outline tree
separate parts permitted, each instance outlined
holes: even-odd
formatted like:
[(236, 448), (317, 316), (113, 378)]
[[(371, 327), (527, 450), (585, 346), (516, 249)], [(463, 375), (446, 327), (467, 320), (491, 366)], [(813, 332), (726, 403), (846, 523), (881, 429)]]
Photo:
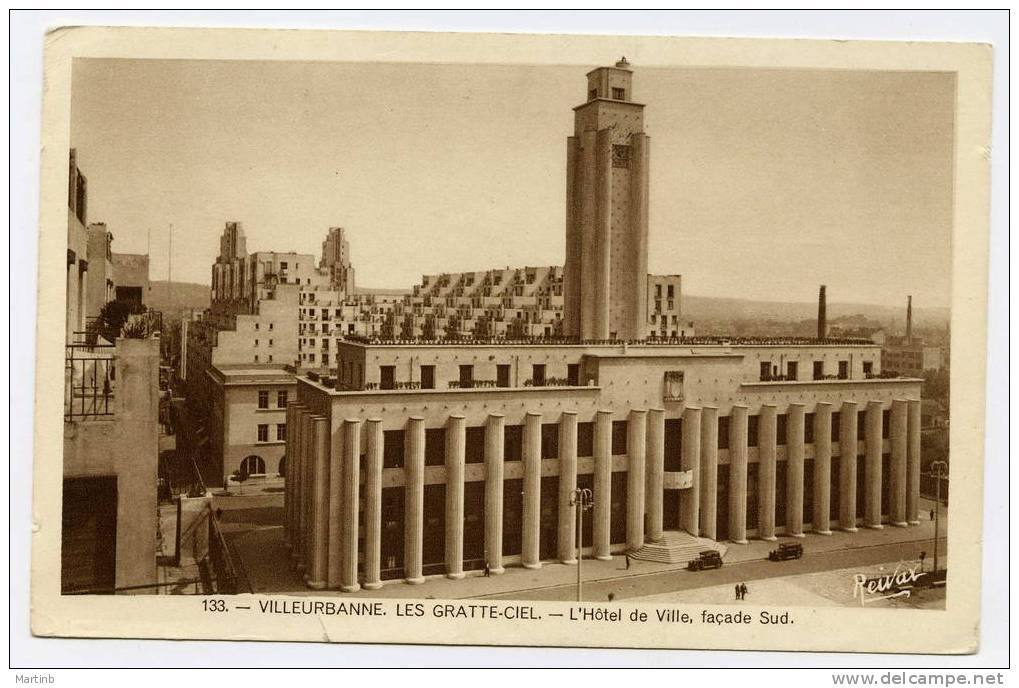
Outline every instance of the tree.
[(89, 324), (87, 332), (91, 335), (98, 334), (108, 341), (113, 342), (120, 337), (125, 324), (131, 315), (140, 314), (146, 312), (146, 307), (139, 302), (131, 300), (115, 300), (106, 303), (101, 309), (96, 319)]

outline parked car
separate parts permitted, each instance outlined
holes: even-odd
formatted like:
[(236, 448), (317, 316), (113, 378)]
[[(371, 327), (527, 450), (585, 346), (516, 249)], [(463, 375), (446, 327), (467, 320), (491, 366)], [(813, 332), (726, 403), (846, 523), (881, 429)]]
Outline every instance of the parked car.
[(706, 569), (721, 568), (723, 562), (720, 553), (715, 550), (700, 551), (698, 558), (688, 562), (687, 570), (698, 571)]
[(770, 552), (768, 556), (769, 560), (774, 561), (781, 561), (801, 558), (803, 554), (803, 548), (801, 543), (782, 543), (777, 549)]

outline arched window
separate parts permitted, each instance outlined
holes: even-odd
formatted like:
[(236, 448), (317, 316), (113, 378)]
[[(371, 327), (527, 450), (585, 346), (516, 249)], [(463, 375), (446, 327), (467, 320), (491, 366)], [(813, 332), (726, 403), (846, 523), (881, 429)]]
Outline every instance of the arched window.
[(281, 478), (286, 476), (286, 456), (284, 455), (280, 460), (278, 466), (278, 474)]
[(265, 473), (265, 463), (263, 458), (257, 455), (250, 455), (245, 457), (241, 463), (240, 470), (241, 473), (248, 476)]

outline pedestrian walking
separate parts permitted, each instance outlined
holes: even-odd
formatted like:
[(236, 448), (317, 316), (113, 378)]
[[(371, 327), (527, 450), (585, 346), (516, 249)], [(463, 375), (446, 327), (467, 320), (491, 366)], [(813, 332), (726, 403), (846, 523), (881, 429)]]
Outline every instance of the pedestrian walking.
[(741, 589), (739, 584), (735, 584), (735, 598), (738, 602), (741, 598)]
[(745, 583), (741, 583), (740, 586), (740, 591), (741, 599), (746, 599), (746, 596), (748, 591), (747, 587)]
[(625, 560), (625, 566), (626, 570), (629, 570), (631, 565), (630, 556), (629, 558), (628, 554), (624, 554)]
[(484, 574), (483, 572), (484, 577), (490, 577), (491, 573), (490, 565), (487, 561), (484, 566)]
[(610, 592), (607, 596), (608, 601), (610, 602), (614, 601), (615, 595), (614, 593)]
[(929, 513), (929, 519), (932, 521), (936, 520), (935, 519), (935, 510), (933, 509), (931, 509)]

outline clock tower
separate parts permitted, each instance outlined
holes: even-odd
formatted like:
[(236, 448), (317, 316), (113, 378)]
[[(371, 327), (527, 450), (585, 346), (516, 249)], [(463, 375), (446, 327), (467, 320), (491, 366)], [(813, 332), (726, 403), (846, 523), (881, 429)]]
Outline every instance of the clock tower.
[(575, 108), (575, 132), (568, 138), (567, 157), (566, 249), (564, 272), (564, 302), (565, 334), (583, 339), (609, 339), (632, 340), (644, 339), (647, 334), (646, 302), (648, 227), (648, 178), (649, 138), (643, 131), (643, 105), (632, 100), (632, 69), (623, 57), (614, 67), (601, 67), (587, 73), (587, 101)]

